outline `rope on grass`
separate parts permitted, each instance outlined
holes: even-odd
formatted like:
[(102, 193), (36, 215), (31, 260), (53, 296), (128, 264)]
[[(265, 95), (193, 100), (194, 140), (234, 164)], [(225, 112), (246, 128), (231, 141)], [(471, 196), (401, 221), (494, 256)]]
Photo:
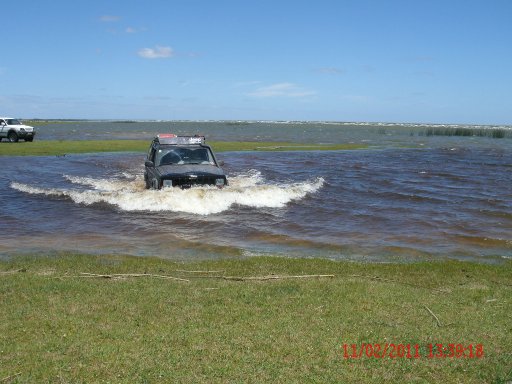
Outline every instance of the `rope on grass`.
[(226, 272), (223, 270), (175, 270), (175, 272), (185, 273), (189, 273), (206, 274), (210, 274), (217, 273), (217, 274)]
[(442, 327), (442, 325), (438, 317), (432, 312), (430, 308), (428, 308), (425, 304), (424, 306), (427, 310), (434, 318), (435, 319), (438, 326), (438, 327)]
[(0, 383), (9, 383), (14, 380), (17, 376), (21, 375), (21, 372), (14, 374), (1, 379), (0, 378)]
[(27, 269), (23, 268), (22, 269), (7, 271), (0, 271), (0, 275), (9, 275), (18, 273), (22, 273), (27, 272)]
[(289, 279), (293, 279), (316, 278), (334, 278), (336, 275), (320, 275), (285, 275), (283, 276), (277, 275), (245, 277), (229, 276), (220, 276), (216, 278), (227, 280), (240, 281), (263, 281), (268, 280)]
[[(313, 275), (279, 275), (257, 276), (249, 276), (245, 277), (239, 276), (210, 276), (206, 275), (200, 276), (193, 276), (193, 278), (212, 279), (220, 279), (232, 281), (264, 281), (273, 280), (296, 279), (319, 278), (334, 278), (336, 275), (328, 274), (315, 274)], [(156, 278), (169, 279), (179, 281), (189, 282), (191, 280), (167, 275), (150, 274), (146, 273), (138, 274), (139, 273), (116, 274), (100, 274), (81, 272), (78, 277), (85, 278), (121, 279), (126, 278), (151, 277)], [(214, 273), (219, 271), (210, 271)], [(72, 275), (67, 277), (73, 277)]]
[(190, 282), (190, 280), (167, 275), (147, 274), (146, 273), (142, 274), (133, 274), (135, 273), (127, 274), (98, 274), (82, 272), (79, 277), (96, 277), (109, 279), (122, 278), (128, 278), (147, 277), (151, 277), (158, 278), (175, 280), (179, 281)]

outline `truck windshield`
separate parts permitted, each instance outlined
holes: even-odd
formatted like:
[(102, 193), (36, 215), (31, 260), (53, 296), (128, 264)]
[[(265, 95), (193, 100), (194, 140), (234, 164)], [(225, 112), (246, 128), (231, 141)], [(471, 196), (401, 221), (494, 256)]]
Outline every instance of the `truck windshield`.
[(17, 119), (7, 119), (7, 124), (10, 125), (21, 125), (22, 123)]
[(181, 164), (209, 164), (214, 165), (215, 163), (212, 155), (209, 149), (204, 147), (196, 148), (172, 147), (174, 148), (160, 148), (157, 152), (155, 160), (155, 164), (159, 166), (164, 165)]

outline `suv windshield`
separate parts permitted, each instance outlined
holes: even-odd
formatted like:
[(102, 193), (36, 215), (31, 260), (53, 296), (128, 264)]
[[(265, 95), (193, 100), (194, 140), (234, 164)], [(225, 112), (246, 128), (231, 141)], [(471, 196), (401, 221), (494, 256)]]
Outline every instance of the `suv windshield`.
[(21, 125), (22, 123), (17, 119), (7, 119), (7, 124), (10, 125)]
[(208, 149), (203, 147), (195, 148), (174, 147), (172, 148), (161, 148), (156, 152), (155, 165), (159, 166), (163, 165), (180, 164), (215, 164), (212, 155)]

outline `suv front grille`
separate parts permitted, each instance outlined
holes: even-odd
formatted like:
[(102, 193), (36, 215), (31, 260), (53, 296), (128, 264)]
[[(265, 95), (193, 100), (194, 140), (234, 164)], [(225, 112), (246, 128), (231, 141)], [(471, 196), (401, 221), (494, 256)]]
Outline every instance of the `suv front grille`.
[(189, 187), (193, 185), (216, 185), (216, 178), (223, 178), (219, 176), (197, 175), (197, 177), (184, 176), (176, 177), (172, 177), (172, 186), (174, 187), (178, 186), (179, 187)]

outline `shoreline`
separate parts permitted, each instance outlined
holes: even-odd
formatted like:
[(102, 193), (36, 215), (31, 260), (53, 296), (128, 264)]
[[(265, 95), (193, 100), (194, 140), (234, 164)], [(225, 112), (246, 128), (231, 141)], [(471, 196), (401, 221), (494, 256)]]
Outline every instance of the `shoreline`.
[[(52, 140), (40, 141), (35, 140), (34, 142), (26, 142), (10, 143), (4, 142), (0, 143), (0, 156), (47, 156), (86, 153), (123, 152), (138, 152), (145, 153), (151, 141), (143, 140), (72, 140), (54, 141)], [(313, 151), (346, 150), (365, 149), (370, 148), (366, 145), (358, 144), (316, 144), (306, 145), (302, 143), (280, 142), (260, 142), (254, 141), (238, 142), (216, 141), (208, 141), (207, 144), (211, 146), (215, 152), (240, 151)]]

